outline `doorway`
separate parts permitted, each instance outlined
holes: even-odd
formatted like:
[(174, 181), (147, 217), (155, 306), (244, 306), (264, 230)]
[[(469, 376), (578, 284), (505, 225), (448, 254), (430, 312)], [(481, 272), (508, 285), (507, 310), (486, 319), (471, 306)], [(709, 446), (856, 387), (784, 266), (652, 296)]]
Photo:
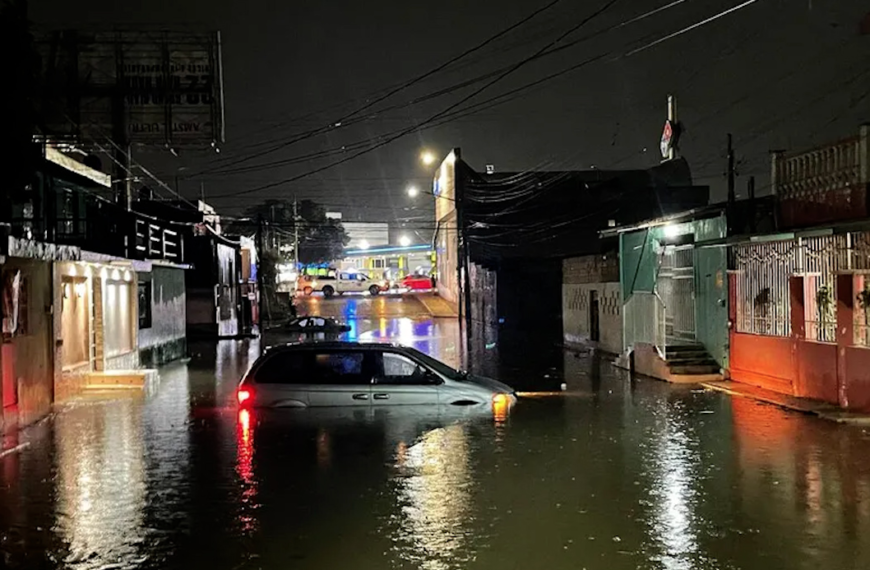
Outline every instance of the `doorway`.
[(590, 333), (590, 340), (594, 342), (600, 342), (600, 323), (599, 302), (598, 291), (595, 290), (590, 291), (589, 313)]
[(90, 341), (90, 298), (87, 280), (83, 278), (62, 277), (62, 285), (61, 338), (63, 339), (62, 358), (63, 369), (70, 369), (89, 364), (91, 360)]

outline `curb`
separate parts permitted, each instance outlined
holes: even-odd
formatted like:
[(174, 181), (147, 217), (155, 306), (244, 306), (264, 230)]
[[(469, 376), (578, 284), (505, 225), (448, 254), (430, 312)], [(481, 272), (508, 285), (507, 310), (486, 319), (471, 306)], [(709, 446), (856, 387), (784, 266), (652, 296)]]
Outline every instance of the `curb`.
[(870, 414), (863, 414), (836, 409), (828, 410), (813, 407), (813, 403), (809, 402), (804, 406), (793, 404), (783, 399), (779, 399), (773, 396), (768, 397), (761, 394), (754, 394), (707, 382), (703, 382), (699, 384), (707, 389), (724, 393), (734, 397), (741, 397), (769, 404), (787, 410), (817, 417), (821, 419), (838, 423), (860, 426), (870, 426)]

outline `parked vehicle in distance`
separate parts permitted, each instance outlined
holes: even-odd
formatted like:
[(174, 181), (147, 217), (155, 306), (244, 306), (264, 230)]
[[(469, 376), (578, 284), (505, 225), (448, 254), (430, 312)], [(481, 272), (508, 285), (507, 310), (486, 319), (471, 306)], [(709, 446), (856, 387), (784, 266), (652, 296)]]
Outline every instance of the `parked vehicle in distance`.
[(340, 333), (347, 332), (351, 330), (350, 326), (339, 322), (332, 318), (316, 316), (306, 316), (304, 317), (293, 318), (285, 325), (285, 329), (289, 332), (308, 333)]
[(303, 275), (299, 275), (296, 284), (296, 291), (304, 293), (306, 295), (310, 295), (314, 289), (312, 283), (319, 279), (324, 280), (333, 279), (325, 276)]
[(310, 278), (300, 283), (301, 287), (297, 286), (305, 295), (310, 295), (316, 292), (321, 292), (325, 297), (329, 298), (336, 294), (355, 293), (368, 293), (374, 296), (388, 289), (388, 285), (368, 278), (365, 274), (342, 272), (334, 276), (305, 276)]
[(429, 290), (433, 289), (433, 286), (431, 277), (422, 275), (409, 275), (402, 279), (400, 286), (402, 288), (412, 290)]
[(317, 342), (284, 345), (270, 349), (255, 362), (238, 387), (237, 398), (242, 407), (284, 407), (297, 408), (343, 406), (448, 405), (485, 407), (497, 414), (504, 414), (517, 402), (516, 393), (512, 388), (500, 382), (459, 371), (413, 348), (392, 344), (337, 342)]

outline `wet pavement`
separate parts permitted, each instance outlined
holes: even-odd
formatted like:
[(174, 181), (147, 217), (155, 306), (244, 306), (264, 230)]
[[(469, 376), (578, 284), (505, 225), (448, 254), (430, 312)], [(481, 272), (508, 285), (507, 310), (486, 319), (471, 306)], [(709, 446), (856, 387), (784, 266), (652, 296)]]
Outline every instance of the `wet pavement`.
[[(530, 390), (557, 381), (568, 384), (563, 396), (524, 397), (507, 418), (467, 417), (455, 409), (394, 409), (385, 414), (364, 409), (310, 410), (299, 413), (239, 412), (233, 404), (234, 385), (259, 350), (258, 341), (229, 341), (192, 347), (192, 361), (162, 369), (160, 384), (138, 397), (75, 403), (17, 437), (29, 446), (0, 460), (0, 568), (66, 568), (104, 570), (121, 568), (298, 569), (720, 569), (870, 569), (870, 431), (835, 424), (713, 392), (632, 379), (598, 358), (561, 353), (548, 367), (532, 366), (525, 375), (515, 363), (507, 367)], [(353, 315), (350, 338), (403, 341), (451, 361), (457, 348), (455, 323), (428, 319), (409, 303), (385, 298), (383, 312), (359, 299), (319, 301), (322, 314)]]

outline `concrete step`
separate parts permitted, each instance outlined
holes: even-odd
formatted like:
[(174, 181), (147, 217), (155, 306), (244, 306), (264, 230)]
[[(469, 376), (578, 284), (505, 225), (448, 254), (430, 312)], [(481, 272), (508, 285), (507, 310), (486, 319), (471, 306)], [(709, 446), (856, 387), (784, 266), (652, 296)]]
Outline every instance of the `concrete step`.
[(666, 346), (666, 352), (671, 353), (675, 353), (694, 352), (701, 351), (706, 352), (705, 347), (700, 344), (694, 343), (692, 344), (670, 344)]
[(704, 354), (690, 357), (670, 357), (666, 358), (666, 361), (669, 366), (704, 365), (716, 364), (714, 360), (708, 355), (705, 352)]
[(702, 365), (679, 365), (673, 366), (669, 365), (668, 367), (671, 373), (675, 375), (698, 375), (719, 374), (721, 368), (716, 364), (704, 364)]

